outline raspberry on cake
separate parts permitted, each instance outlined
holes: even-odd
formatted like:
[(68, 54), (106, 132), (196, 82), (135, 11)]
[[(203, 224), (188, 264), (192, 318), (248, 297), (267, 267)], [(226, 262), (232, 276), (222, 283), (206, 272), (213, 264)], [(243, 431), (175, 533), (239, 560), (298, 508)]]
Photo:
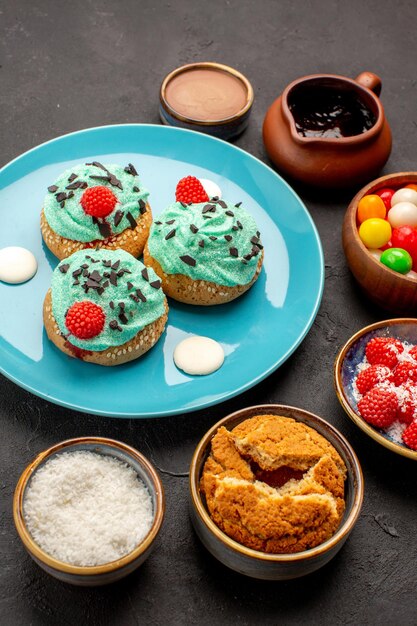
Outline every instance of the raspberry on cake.
[(63, 172), (48, 190), (41, 215), (41, 232), (46, 245), (60, 260), (81, 249), (92, 248), (123, 249), (137, 257), (142, 253), (148, 236), (152, 218), (150, 206), (148, 200), (149, 193), (142, 185), (135, 167), (131, 163), (125, 167), (117, 165), (104, 165), (94, 160), (94, 162), (76, 166)]
[(177, 198), (186, 198), (187, 200), (179, 200), (168, 206), (151, 227), (149, 238), (144, 250), (144, 262), (152, 267), (162, 280), (162, 287), (167, 295), (181, 302), (197, 305), (214, 305), (229, 302), (244, 293), (254, 284), (260, 273), (263, 261), (263, 247), (256, 222), (248, 212), (241, 206), (241, 202), (233, 204), (217, 197), (207, 200), (203, 200), (205, 192), (200, 182), (192, 177), (188, 177), (180, 182), (177, 188)]
[(70, 356), (102, 365), (116, 365), (138, 358), (155, 344), (163, 332), (167, 319), (168, 306), (157, 275), (127, 252), (102, 249), (91, 251), (80, 250), (59, 264), (53, 273), (51, 287), (46, 296), (44, 304), (44, 323), (48, 337), (59, 349)]

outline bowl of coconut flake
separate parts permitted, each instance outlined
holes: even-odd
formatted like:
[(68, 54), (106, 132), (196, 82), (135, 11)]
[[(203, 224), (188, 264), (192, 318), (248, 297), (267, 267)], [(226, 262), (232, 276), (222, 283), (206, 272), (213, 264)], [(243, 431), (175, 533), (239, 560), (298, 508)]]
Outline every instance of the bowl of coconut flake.
[(61, 442), (38, 455), (22, 473), (15, 490), (13, 506), (14, 519), (17, 531), (26, 549), (38, 565), (51, 575), (67, 583), (84, 586), (93, 586), (111, 583), (129, 574), (144, 562), (154, 547), (165, 514), (165, 501), (162, 483), (154, 467), (141, 453), (124, 443), (109, 439), (96, 437), (82, 437)]

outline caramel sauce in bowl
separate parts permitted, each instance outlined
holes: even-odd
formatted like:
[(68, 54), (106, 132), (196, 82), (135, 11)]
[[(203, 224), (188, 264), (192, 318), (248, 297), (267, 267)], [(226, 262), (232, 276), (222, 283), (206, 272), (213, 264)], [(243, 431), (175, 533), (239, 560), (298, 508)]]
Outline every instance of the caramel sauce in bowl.
[(232, 139), (242, 132), (246, 128), (254, 97), (252, 86), (248, 80), (239, 72), (228, 66), (216, 63), (205, 62), (186, 65), (176, 69), (165, 77), (160, 90), (160, 116), (163, 123), (208, 133), (223, 139)]

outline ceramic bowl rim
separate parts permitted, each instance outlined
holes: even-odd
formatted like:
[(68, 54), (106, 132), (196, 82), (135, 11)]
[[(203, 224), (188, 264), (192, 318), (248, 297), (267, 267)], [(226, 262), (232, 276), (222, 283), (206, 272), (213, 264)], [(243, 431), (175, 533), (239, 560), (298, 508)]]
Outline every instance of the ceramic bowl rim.
[[(100, 437), (79, 437), (62, 441), (50, 447), (37, 455), (22, 472), (15, 489), (13, 501), (13, 516), (17, 532), (25, 547), (30, 554), (44, 565), (56, 571), (72, 575), (87, 577), (113, 573), (120, 570), (130, 564), (147, 551), (158, 535), (165, 515), (165, 498), (163, 486), (161, 480), (152, 464), (136, 449), (122, 442), (108, 438)], [(143, 469), (152, 483), (152, 492), (155, 498), (155, 507), (152, 525), (148, 533), (135, 549), (119, 559), (96, 566), (76, 566), (56, 559), (45, 552), (33, 539), (26, 526), (23, 511), (23, 503), (25, 490), (31, 477), (38, 467), (42, 463), (55, 453), (66, 451), (79, 444), (103, 445), (109, 448), (114, 448), (122, 451), (135, 460)]]
[(397, 280), (404, 281), (409, 284), (417, 287), (417, 281), (414, 279), (388, 268), (372, 255), (360, 239), (356, 220), (358, 204), (362, 197), (368, 194), (370, 190), (376, 191), (380, 187), (389, 187), (389, 182), (395, 183), (396, 180), (404, 178), (413, 178), (417, 184), (417, 171), (410, 171), (408, 172), (398, 172), (382, 176), (369, 182), (358, 191), (349, 204), (346, 210), (346, 216), (348, 216), (350, 227), (354, 235), (355, 242), (359, 246), (361, 250), (370, 260), (373, 267), (383, 273), (387, 273)]
[(409, 323), (417, 326), (417, 318), (394, 318), (377, 322), (364, 327), (351, 336), (339, 351), (335, 360), (333, 371), (333, 378), (336, 394), (341, 405), (346, 413), (359, 428), (373, 439), (385, 447), (394, 452), (410, 459), (417, 460), (417, 452), (400, 444), (394, 442), (388, 439), (378, 432), (353, 410), (346, 396), (344, 388), (341, 379), (341, 373), (343, 362), (347, 353), (356, 342), (364, 335), (380, 328)]
[[(378, 95), (370, 89), (356, 81), (355, 79), (342, 75), (322, 73), (324, 74), (313, 74), (300, 77), (289, 83), (282, 93), (282, 108), (287, 120), (290, 124), (291, 132), (293, 139), (301, 143), (325, 142), (332, 145), (340, 145), (349, 146), (367, 142), (372, 139), (382, 131), (385, 116), (383, 106)], [(305, 137), (299, 134), (296, 128), (295, 122), (288, 105), (288, 97), (291, 91), (302, 83), (321, 79), (330, 79), (350, 84), (356, 91), (364, 93), (368, 98), (371, 97), (377, 109), (377, 116), (375, 124), (367, 131), (358, 135), (346, 137), (331, 138), (321, 137)]]
[[(215, 62), (196, 62), (183, 65), (169, 72), (164, 78), (160, 88), (160, 102), (165, 111), (178, 120), (194, 126), (202, 126), (225, 125), (240, 119), (251, 109), (254, 99), (254, 93), (253, 88), (249, 80), (239, 71), (227, 65)], [(232, 75), (240, 80), (243, 84), (246, 90), (246, 103), (238, 112), (225, 118), (205, 120), (200, 120), (196, 118), (184, 116), (172, 107), (166, 97), (166, 92), (169, 82), (178, 75), (184, 72), (194, 69), (200, 69), (204, 69), (208, 68), (222, 71)]]
[[(361, 511), (364, 494), (364, 479), (360, 464), (355, 452), (347, 440), (335, 427), (325, 420), (312, 412), (293, 406), (281, 404), (263, 404), (243, 408), (227, 415), (212, 426), (201, 439), (196, 448), (191, 461), (189, 475), (189, 486), (192, 504), (200, 520), (211, 534), (230, 550), (242, 556), (261, 562), (280, 564), (313, 559), (332, 549), (340, 542), (346, 539), (355, 525)], [(265, 553), (247, 547), (230, 538), (214, 523), (202, 501), (198, 486), (200, 477), (196, 475), (197, 463), (200, 456), (205, 454), (213, 436), (219, 428), (241, 417), (240, 422), (254, 416), (255, 409), (262, 412), (269, 411), (273, 414), (280, 415), (282, 411), (288, 412), (295, 411), (322, 424), (331, 430), (333, 435), (349, 457), (354, 471), (354, 491), (351, 509), (347, 517), (331, 538), (315, 547), (308, 550), (290, 554), (273, 554)], [(315, 426), (309, 423), (310, 428)]]

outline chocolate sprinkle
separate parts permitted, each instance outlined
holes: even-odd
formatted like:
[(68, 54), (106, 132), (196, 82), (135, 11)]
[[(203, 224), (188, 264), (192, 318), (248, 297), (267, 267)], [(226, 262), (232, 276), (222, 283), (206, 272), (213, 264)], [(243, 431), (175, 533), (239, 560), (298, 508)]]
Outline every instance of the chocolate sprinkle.
[(80, 266), (80, 267), (84, 269), (88, 269), (89, 265), (86, 263), (85, 263)]
[(146, 267), (142, 270), (141, 274), (144, 279), (144, 280), (149, 281), (149, 276), (147, 268)]
[(241, 206), (242, 202), (239, 202), (235, 204), (235, 207), (239, 208)]
[(61, 203), (67, 199), (67, 194), (65, 192), (61, 192), (57, 194), (56, 193), (56, 198), (57, 202)]
[(103, 275), (104, 277), (108, 278), (110, 277), (110, 273), (108, 272), (104, 272)]
[(135, 295), (134, 294), (130, 294), (129, 298), (130, 297), (133, 300), (138, 303), (139, 302), (139, 298)]
[(249, 261), (249, 259), (250, 261), (253, 255), (251, 254), (245, 254), (243, 258)]
[(140, 289), (136, 289), (136, 297), (142, 301), (142, 302), (146, 302), (147, 300), (147, 299)]
[(59, 265), (59, 269), (61, 273), (65, 274), (68, 270), (70, 266), (68, 265), (70, 264), (64, 264), (60, 266)]
[(111, 264), (111, 268), (112, 270), (116, 270), (118, 269), (120, 264), (120, 260), (117, 260), (112, 266)]
[(234, 217), (234, 213), (230, 210), (228, 210), (224, 213), (227, 215), (231, 217)]
[(259, 239), (260, 236), (260, 232), (258, 231), (257, 230), (256, 234)]
[(203, 218), (204, 219), (212, 219), (212, 216), (208, 215), (204, 215)]
[(164, 222), (168, 225), (173, 225), (171, 224), (175, 223), (175, 219), (171, 219), (171, 220)]
[(143, 199), (139, 199), (139, 202), (138, 200), (140, 214), (143, 215), (145, 212), (146, 214), (146, 204)]
[(126, 324), (128, 323), (128, 319), (125, 314), (124, 312), (121, 312), (118, 317), (120, 321), (124, 324)]
[(219, 196), (213, 196), (211, 199), (212, 201), (217, 202), (219, 200)]
[(202, 248), (204, 248), (204, 240), (200, 240), (198, 243), (198, 245)]
[(239, 230), (238, 229), (238, 226), (234, 225), (233, 227), (232, 225), (232, 230), (235, 231)]
[(181, 202), (180, 203), (184, 209), (185, 208), (188, 206), (187, 203)]
[(190, 227), (191, 232), (194, 234), (196, 234), (197, 233), (199, 229), (193, 224), (191, 224)]
[(160, 221), (155, 221), (155, 225), (162, 225), (162, 222)]
[(58, 190), (58, 186), (54, 185), (52, 185), (47, 188), (50, 193), (54, 193)]
[(229, 242), (234, 238), (230, 235), (224, 235), (225, 240)]
[(75, 278), (82, 274), (82, 269), (78, 269), (72, 272), (72, 276)]
[(112, 271), (109, 278), (110, 282), (113, 286), (117, 286), (117, 274), (113, 271)]
[(257, 246), (253, 246), (252, 248), (252, 252), (255, 256), (260, 252), (260, 248)]
[(124, 171), (128, 174), (132, 175), (133, 176), (138, 176), (138, 174), (133, 164), (129, 163), (127, 167), (124, 168)]
[(97, 270), (94, 270), (90, 275), (89, 277), (90, 279), (95, 281), (99, 283), (102, 279), (102, 277)]
[(245, 259), (241, 259), (241, 262), (246, 265), (247, 265), (247, 261)]
[(118, 306), (122, 309), (126, 308), (125, 307), (125, 303), (122, 301), (118, 303)]
[(141, 190), (136, 186), (135, 185), (132, 189), (133, 191), (137, 193), (138, 192)]
[(117, 210), (114, 216), (114, 226), (117, 227), (120, 223), (124, 215), (123, 211)]
[(218, 200), (219, 207), (220, 205), (223, 208), (227, 208), (227, 204), (222, 200)]
[(130, 212), (127, 212), (126, 216), (130, 224), (131, 229), (133, 230), (136, 228), (137, 224), (136, 220)]
[(192, 267), (194, 267), (196, 264), (196, 260), (192, 257), (188, 255), (184, 255), (179, 257), (183, 262)]
[(237, 224), (238, 228), (242, 230), (243, 228), (243, 226), (239, 220), (237, 220)]
[(122, 331), (122, 328), (121, 328), (116, 320), (111, 320), (109, 324), (109, 327), (113, 330), (117, 330)]
[(250, 240), (252, 244), (253, 244), (257, 245), (259, 241), (259, 238), (255, 236), (253, 236)]
[(103, 283), (102, 283), (101, 287), (106, 288), (110, 285), (108, 284), (110, 284), (108, 280), (107, 280)]
[(229, 250), (230, 255), (234, 257), (238, 257), (238, 251), (236, 247), (231, 247)]
[(216, 241), (217, 239), (217, 237), (215, 236), (209, 236), (209, 239), (213, 241)]
[(72, 286), (76, 286), (80, 284), (78, 280), (75, 280), (73, 284), (72, 285)]
[(70, 182), (72, 183), (68, 185), (67, 184), (66, 189), (70, 190), (83, 189), (87, 188), (87, 183), (83, 181), (77, 181), (75, 182)]
[(87, 277), (89, 274), (88, 269), (84, 269), (82, 273), (83, 277)]
[(74, 181), (78, 176), (77, 174), (73, 173), (69, 176), (68, 181), (69, 183), (70, 181), (70, 183)]
[(133, 287), (133, 282), (132, 284), (129, 280), (127, 283), (127, 286), (128, 290), (132, 289)]
[(172, 229), (172, 230), (168, 232), (169, 233), (165, 236), (165, 240), (169, 240), (171, 238), (175, 236), (176, 230), (177, 229)]
[(156, 280), (152, 282), (150, 282), (150, 286), (156, 289), (159, 289), (161, 286), (161, 282), (160, 280)]
[(98, 222), (97, 225), (99, 231), (102, 237), (106, 239), (110, 237), (111, 235), (111, 230), (110, 225), (106, 222)]
[(111, 267), (111, 261), (109, 260), (103, 260), (102, 263), (105, 267)]
[(98, 176), (90, 175), (90, 178), (97, 179), (102, 179), (106, 180), (113, 186), (117, 187), (123, 191), (123, 187), (120, 180), (99, 162), (94, 161), (94, 162), (85, 164), (89, 166), (92, 165), (101, 169), (107, 173), (107, 176)]
[(211, 204), (208, 204), (204, 206), (202, 210), (202, 214), (205, 214), (209, 212), (216, 212), (216, 208), (215, 206)]

